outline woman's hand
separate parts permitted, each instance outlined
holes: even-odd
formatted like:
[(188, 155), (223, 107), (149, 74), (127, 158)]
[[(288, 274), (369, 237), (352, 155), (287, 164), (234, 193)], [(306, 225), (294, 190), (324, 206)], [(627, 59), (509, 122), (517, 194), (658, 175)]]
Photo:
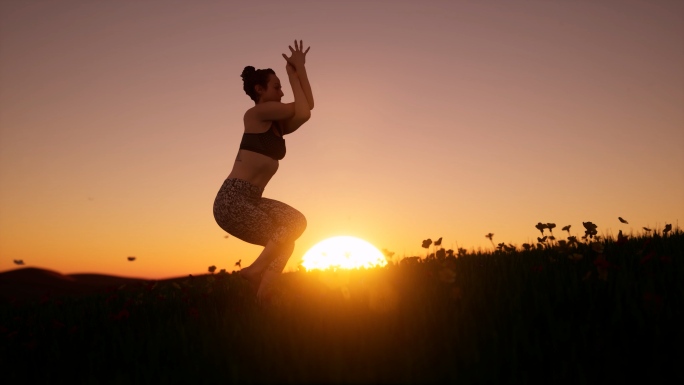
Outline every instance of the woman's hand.
[(310, 46), (306, 51), (302, 52), (303, 43), (301, 39), (298, 46), (296, 39), (295, 42), (295, 50), (290, 45), (289, 48), (292, 54), (289, 58), (284, 54), (282, 54), (286, 61), (291, 65), (297, 70), (303, 68), (305, 64), (305, 57), (310, 49)]

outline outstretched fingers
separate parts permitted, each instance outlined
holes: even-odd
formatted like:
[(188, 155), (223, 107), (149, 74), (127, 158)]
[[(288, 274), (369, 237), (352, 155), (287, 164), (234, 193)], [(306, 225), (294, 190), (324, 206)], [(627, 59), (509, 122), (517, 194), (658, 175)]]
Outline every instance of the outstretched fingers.
[(303, 58), (307, 53), (308, 53), (311, 47), (308, 47), (306, 51), (302, 51), (303, 49), (303, 40), (300, 40), (298, 43), (296, 39), (294, 41), (295, 45), (295, 49), (290, 45), (287, 47), (289, 48), (291, 52), (291, 56), (289, 57), (285, 55), (287, 54), (282, 54), (282, 55), (286, 60), (289, 63), (294, 65), (292, 61), (292, 60), (296, 55), (298, 58), (298, 53), (301, 53)]
[[(288, 46), (292, 53), (293, 53), (296, 51), (302, 51), (303, 49), (303, 40), (300, 40), (298, 44), (296, 38), (295, 41), (294, 39), (295, 49), (292, 48), (292, 46)], [(305, 54), (310, 50), (310, 47), (308, 47), (306, 51), (302, 52)]]
[[(298, 49), (301, 51), (303, 50), (303, 40), (300, 40), (299, 47)], [(306, 51), (303, 52), (304, 55), (306, 55), (310, 49), (311, 47), (309, 46)], [(295, 42), (296, 44), (296, 39)]]

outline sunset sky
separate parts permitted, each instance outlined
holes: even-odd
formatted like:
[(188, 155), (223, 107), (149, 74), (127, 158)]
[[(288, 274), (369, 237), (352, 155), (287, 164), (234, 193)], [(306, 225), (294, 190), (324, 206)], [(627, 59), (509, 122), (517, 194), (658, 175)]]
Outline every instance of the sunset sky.
[(355, 236), (401, 256), (425, 255), (422, 239), (443, 237), (444, 248), (492, 249), (485, 233), (494, 233), (493, 241), (520, 245), (541, 235), (534, 225), (541, 221), (571, 226), (572, 235), (583, 235), (582, 222), (593, 221), (602, 235), (684, 222), (684, 2), (675, 0), (433, 1), (159, 1), (31, 1), (0, 1), (0, 272), (16, 268), (13, 260), (67, 274), (90, 272), (157, 279), (205, 272), (211, 264), (232, 271), (237, 260), (250, 264), (263, 248), (227, 235), (214, 221), (212, 207), (216, 193), (231, 170), (243, 131), (242, 116), (254, 104), (244, 92), (240, 75), (244, 67), (273, 68), (283, 83), (284, 103), (293, 101), (282, 55), (297, 38), (310, 48), (306, 65), (315, 100), (311, 120), (287, 138), (287, 154), (263, 196), (286, 202), (306, 215), (308, 223), (286, 270), (295, 268), (306, 251), (321, 240), (338, 235)]

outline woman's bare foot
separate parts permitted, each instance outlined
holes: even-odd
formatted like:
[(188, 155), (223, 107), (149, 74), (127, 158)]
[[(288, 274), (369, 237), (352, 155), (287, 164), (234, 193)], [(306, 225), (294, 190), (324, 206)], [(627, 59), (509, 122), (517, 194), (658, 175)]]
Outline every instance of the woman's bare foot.
[(239, 273), (242, 278), (248, 281), (250, 285), (254, 290), (258, 290), (261, 283), (262, 278), (262, 274), (258, 272), (253, 271), (248, 267), (240, 270)]
[(268, 270), (262, 275), (261, 279), (262, 277), (259, 287), (258, 286), (257, 299), (261, 302), (269, 302), (273, 294), (273, 288), (274, 282), (280, 275), (280, 273)]

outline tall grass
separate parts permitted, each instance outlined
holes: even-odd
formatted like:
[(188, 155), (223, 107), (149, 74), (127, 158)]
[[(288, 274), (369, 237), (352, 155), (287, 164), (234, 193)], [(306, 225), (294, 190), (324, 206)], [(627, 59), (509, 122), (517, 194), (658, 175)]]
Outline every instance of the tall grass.
[(684, 234), (678, 229), (671, 233), (559, 245), (555, 243), (520, 251), (510, 247), (488, 252), (435, 253), (425, 258), (405, 259), (382, 268), (364, 270), (284, 273), (271, 304), (258, 305), (248, 284), (234, 274), (220, 273), (174, 281), (148, 282), (117, 288), (84, 298), (48, 298), (38, 301), (0, 305), (0, 358), (3, 368), (3, 383), (37, 382), (108, 383), (422, 383), (450, 381), (461, 384), (492, 383), (614, 383), (635, 379), (649, 383), (676, 382), (684, 354)]

